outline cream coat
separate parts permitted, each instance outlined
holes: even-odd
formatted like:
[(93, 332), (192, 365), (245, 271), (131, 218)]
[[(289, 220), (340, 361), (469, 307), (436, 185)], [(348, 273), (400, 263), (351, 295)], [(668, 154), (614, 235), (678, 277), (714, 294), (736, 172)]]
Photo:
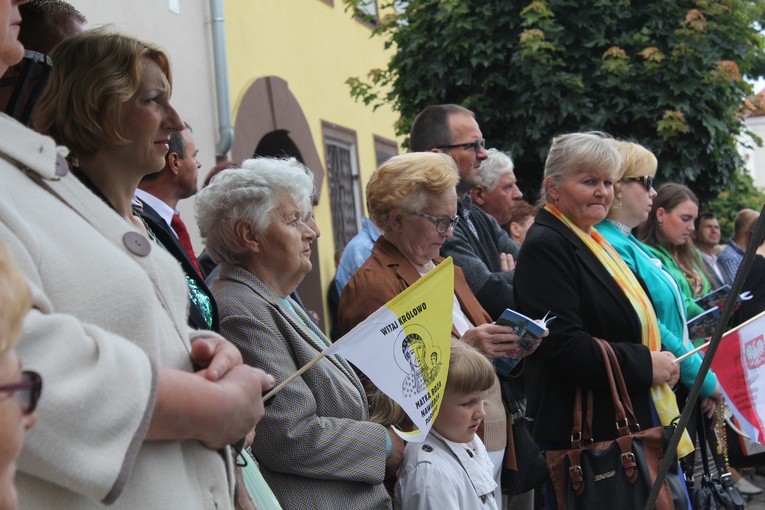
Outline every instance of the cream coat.
[[(187, 294), (184, 277), (175, 259), (155, 245), (147, 257), (135, 256), (126, 247), (122, 237), (133, 230), (129, 225), (71, 175), (58, 179), (54, 174), (57, 153), (53, 141), (0, 114), (0, 242), (11, 251), (32, 289), (33, 309), (27, 317), (17, 349), (25, 367), (43, 374), (44, 388), (38, 411), (38, 424), (28, 432), (17, 478), (21, 509), (101, 509), (106, 502), (116, 509), (231, 509), (230, 462), (195, 441), (143, 442), (155, 401), (158, 366), (192, 371), (189, 355), (192, 333), (186, 325)], [(14, 160), (35, 170), (65, 199), (67, 206), (10, 163)]]

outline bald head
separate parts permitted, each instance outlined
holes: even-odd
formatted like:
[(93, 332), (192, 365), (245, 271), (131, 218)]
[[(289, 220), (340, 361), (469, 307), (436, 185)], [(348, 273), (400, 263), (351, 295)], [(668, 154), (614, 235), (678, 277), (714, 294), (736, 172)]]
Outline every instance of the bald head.
[(752, 209), (747, 208), (740, 211), (736, 216), (734, 223), (734, 241), (739, 246), (746, 246), (746, 242), (747, 232), (752, 223), (758, 219), (759, 213)]

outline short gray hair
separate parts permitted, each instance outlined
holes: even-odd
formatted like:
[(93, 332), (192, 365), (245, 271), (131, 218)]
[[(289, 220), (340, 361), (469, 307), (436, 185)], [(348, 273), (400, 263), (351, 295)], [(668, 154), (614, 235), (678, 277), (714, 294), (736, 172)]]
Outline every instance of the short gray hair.
[(484, 189), (490, 193), (494, 192), (501, 178), (505, 175), (514, 173), (514, 164), (509, 153), (503, 152), (492, 148), (487, 150), (488, 155), (487, 159), (482, 162), (480, 166), (481, 184)]
[(273, 211), (277, 205), (275, 198), (278, 191), (285, 191), (289, 193), (303, 216), (307, 217), (311, 211), (311, 200), (314, 190), (313, 176), (306, 167), (293, 158), (257, 158), (243, 161), (241, 168), (226, 169), (215, 176), (208, 186), (199, 191), (196, 196), (196, 219), (207, 250), (214, 261), (219, 263), (224, 262), (234, 265), (240, 265), (249, 261), (250, 253), (239, 244), (235, 231), (236, 223), (242, 219), (255, 225), (258, 230), (264, 230), (268, 227)]
[(540, 207), (549, 202), (549, 197), (546, 182), (549, 177), (555, 185), (559, 185), (569, 178), (594, 168), (608, 168), (615, 178), (621, 166), (621, 157), (614, 145), (610, 136), (601, 132), (587, 132), (566, 134), (554, 137), (546, 160), (539, 202)]

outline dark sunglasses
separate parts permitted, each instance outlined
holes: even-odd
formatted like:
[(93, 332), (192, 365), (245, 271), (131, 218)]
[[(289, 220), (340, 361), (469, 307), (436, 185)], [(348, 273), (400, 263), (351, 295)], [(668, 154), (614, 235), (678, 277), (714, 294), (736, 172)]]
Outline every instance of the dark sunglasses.
[(654, 177), (649, 175), (642, 176), (630, 177), (625, 177), (621, 180), (629, 182), (640, 182), (645, 187), (646, 191), (650, 191), (653, 185)]
[(42, 389), (42, 378), (38, 373), (31, 371), (23, 371), (21, 377), (21, 382), (0, 386), (0, 392), (10, 392), (19, 404), (24, 414), (31, 414), (36, 408)]
[(485, 148), (485, 139), (480, 139), (473, 142), (457, 144), (447, 145), (440, 145), (435, 148), (442, 149), (458, 149), (473, 150), (476, 154), (479, 153), (482, 148)]

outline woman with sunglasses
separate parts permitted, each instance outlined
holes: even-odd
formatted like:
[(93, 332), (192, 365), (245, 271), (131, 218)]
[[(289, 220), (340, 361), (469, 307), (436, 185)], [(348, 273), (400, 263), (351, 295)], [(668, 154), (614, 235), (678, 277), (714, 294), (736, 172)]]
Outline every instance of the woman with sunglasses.
[[(383, 233), (375, 244), (371, 255), (343, 289), (338, 308), (338, 319), (342, 335), (348, 331), (439, 264), (443, 259), (439, 254), (444, 241), (451, 236), (458, 219), (456, 186), (460, 178), (454, 160), (446, 154), (431, 152), (416, 152), (393, 157), (378, 168), (372, 176), (367, 186), (367, 200), (370, 216)], [(515, 354), (518, 338), (509, 327), (493, 324), (489, 315), (480, 304), (468, 286), (462, 270), (454, 266), (454, 306), (452, 335), (479, 349), (483, 354), (492, 359)], [(495, 475), (498, 485), (496, 498), (500, 498), (499, 475), (506, 443), (506, 419), (498, 383), (495, 379), (495, 385), (489, 390), (483, 440), (495, 467)]]
[[(615, 199), (606, 218), (595, 227), (620, 255), (630, 269), (641, 281), (650, 297), (656, 312), (663, 347), (679, 358), (693, 348), (688, 341), (685, 306), (678, 286), (671, 274), (659, 264), (649, 248), (635, 238), (630, 231), (648, 219), (656, 193), (653, 183), (657, 168), (657, 160), (653, 153), (639, 144), (625, 141), (611, 140), (622, 159), (614, 184)], [(709, 371), (701, 388), (702, 407), (707, 415), (711, 416), (721, 395), (714, 372)], [(684, 387), (690, 388), (694, 382), (703, 358), (697, 354), (680, 361), (680, 380)]]
[(30, 291), (6, 249), (0, 245), (0, 311), (0, 510), (10, 510), (16, 507), (17, 498), (14, 483), (16, 460), (21, 450), (26, 430), (32, 427), (36, 421), (35, 408), (41, 390), (42, 382), (39, 374), (29, 371), (21, 371), (21, 364), (14, 348), (21, 329), (23, 319), (31, 305)]

